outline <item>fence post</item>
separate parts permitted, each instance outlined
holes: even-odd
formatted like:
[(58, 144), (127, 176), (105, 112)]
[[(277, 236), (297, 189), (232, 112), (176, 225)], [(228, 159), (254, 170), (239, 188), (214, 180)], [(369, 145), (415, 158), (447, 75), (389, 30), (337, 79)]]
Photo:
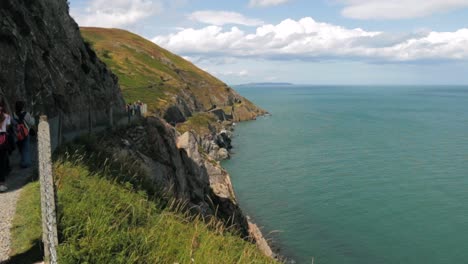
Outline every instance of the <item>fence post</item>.
[(44, 246), (45, 263), (50, 264), (57, 264), (57, 254), (58, 238), (57, 234), (56, 211), (54, 184), (52, 173), (51, 148), (50, 139), (50, 128), (46, 116), (41, 116), (38, 128), (38, 148), (39, 170), (41, 197), (42, 224), (43, 236), (42, 238)]

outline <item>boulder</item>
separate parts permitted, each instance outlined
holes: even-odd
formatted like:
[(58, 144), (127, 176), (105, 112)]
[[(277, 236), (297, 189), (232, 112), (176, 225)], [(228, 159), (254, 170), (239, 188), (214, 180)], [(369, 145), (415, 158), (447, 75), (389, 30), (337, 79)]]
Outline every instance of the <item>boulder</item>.
[(220, 148), (216, 155), (216, 160), (225, 160), (230, 158), (230, 156), (228, 150), (224, 148)]

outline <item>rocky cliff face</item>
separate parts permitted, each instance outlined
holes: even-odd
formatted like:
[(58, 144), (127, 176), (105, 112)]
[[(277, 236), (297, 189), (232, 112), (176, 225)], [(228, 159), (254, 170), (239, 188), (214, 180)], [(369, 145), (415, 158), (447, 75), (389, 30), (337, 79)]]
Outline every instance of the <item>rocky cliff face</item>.
[[(239, 206), (235, 194), (228, 172), (221, 167), (219, 163), (212, 158), (204, 150), (202, 145), (204, 141), (201, 137), (192, 131), (186, 132), (181, 135), (171, 126), (161, 119), (157, 118), (149, 118), (140, 126), (129, 129), (117, 140), (110, 140), (115, 157), (131, 157), (144, 168), (145, 174), (151, 184), (157, 186), (172, 197), (179, 199), (188, 203), (188, 208), (207, 217), (216, 216), (229, 226), (233, 226), (243, 237), (248, 237), (257, 243), (259, 247), (265, 254), (273, 257), (274, 255), (258, 227), (250, 222)], [(120, 140), (121, 144), (115, 144)]]
[(99, 114), (105, 115), (110, 105), (121, 107), (123, 103), (117, 79), (97, 57), (93, 50), (83, 42), (78, 26), (68, 14), (67, 0), (0, 0), (0, 93), (11, 107), (17, 99), (27, 101), (28, 108), (36, 114), (44, 113), (52, 117), (62, 112), (66, 118), (71, 113), (77, 113), (85, 109), (89, 109)]
[[(175, 129), (164, 121), (158, 118), (148, 118), (143, 125), (127, 130), (120, 140), (112, 140), (113, 152), (121, 157), (130, 156), (136, 159), (146, 171), (146, 175), (152, 184), (159, 187), (163, 192), (168, 193), (170, 197), (174, 197), (188, 203), (188, 207), (196, 212), (206, 216), (217, 216), (229, 225), (234, 225), (243, 236), (248, 236), (248, 223), (237, 203), (229, 175), (219, 164), (205, 153), (201, 147), (201, 139), (194, 132), (189, 132), (179, 135)], [(126, 143), (119, 145), (114, 144), (120, 141)]]

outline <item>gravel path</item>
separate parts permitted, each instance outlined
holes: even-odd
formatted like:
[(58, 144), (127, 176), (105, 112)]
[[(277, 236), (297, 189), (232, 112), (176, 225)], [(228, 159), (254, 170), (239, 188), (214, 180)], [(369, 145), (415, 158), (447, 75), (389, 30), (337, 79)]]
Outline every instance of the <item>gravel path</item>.
[[(21, 169), (19, 165), (20, 163), (20, 159), (18, 149), (10, 157), (10, 163), (13, 169), (6, 181), (6, 184), (9, 189), (6, 193), (0, 193), (0, 264), (9, 259), (10, 243), (10, 230), (16, 210), (16, 203), (22, 188), (31, 178), (33, 174), (33, 166), (26, 169)], [(36, 153), (36, 149), (35, 144), (31, 144), (32, 148), (31, 149), (32, 153)], [(33, 160), (36, 161), (35, 154)]]

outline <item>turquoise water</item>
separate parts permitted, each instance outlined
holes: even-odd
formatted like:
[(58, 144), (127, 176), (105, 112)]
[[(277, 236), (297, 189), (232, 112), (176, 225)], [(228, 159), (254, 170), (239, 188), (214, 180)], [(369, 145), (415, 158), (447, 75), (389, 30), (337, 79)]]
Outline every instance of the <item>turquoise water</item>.
[(280, 231), (273, 236), (284, 254), (295, 259), (297, 263), (311, 263), (313, 257), (316, 264), (353, 263), (408, 263), (468, 263), (468, 87), (316, 87), (248, 87), (236, 88), (240, 93), (271, 112), (272, 116), (260, 118), (256, 121), (238, 124), (234, 141), (234, 157), (223, 164), (230, 173), (239, 200), (245, 212), (253, 217), (267, 232)]

